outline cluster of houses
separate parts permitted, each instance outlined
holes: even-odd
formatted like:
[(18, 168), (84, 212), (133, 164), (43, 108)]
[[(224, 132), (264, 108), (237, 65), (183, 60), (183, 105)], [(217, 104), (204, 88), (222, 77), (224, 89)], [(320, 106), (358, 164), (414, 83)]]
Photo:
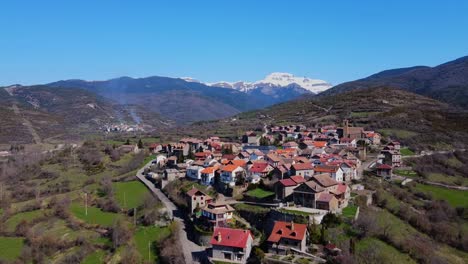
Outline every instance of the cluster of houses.
[[(163, 169), (163, 181), (169, 181), (180, 178), (184, 178), (206, 186), (212, 186), (217, 190), (248, 186), (250, 184), (259, 184), (275, 193), (272, 202), (294, 204), (295, 206), (322, 210), (338, 213), (347, 206), (350, 196), (350, 183), (355, 179), (360, 179), (362, 172), (362, 160), (366, 158), (366, 145), (380, 145), (380, 135), (373, 131), (366, 131), (361, 127), (350, 127), (346, 120), (342, 127), (330, 126), (318, 128), (308, 128), (301, 125), (275, 126), (265, 127), (266, 132), (250, 131), (242, 135), (241, 143), (223, 142), (217, 137), (211, 137), (206, 139), (184, 138), (178, 142), (169, 144), (151, 144), (150, 150), (158, 154), (156, 164)], [(193, 188), (186, 192), (187, 203), (191, 213), (206, 220), (212, 226), (213, 234), (210, 242), (212, 246), (212, 258), (216, 260), (244, 263), (249, 255), (254, 237), (249, 231), (229, 228), (229, 223), (233, 218), (234, 208), (227, 202), (214, 199), (199, 189)], [(307, 230), (306, 225), (289, 222), (276, 222), (267, 241), (271, 252), (278, 254), (284, 254), (293, 250), (305, 253)], [(396, 147), (389, 147), (388, 151), (395, 151)]]
[(402, 167), (402, 160), (400, 151), (401, 147), (401, 143), (396, 141), (392, 141), (386, 145), (381, 151), (379, 157), (376, 168), (376, 174), (381, 177), (388, 179), (392, 178), (392, 168)]

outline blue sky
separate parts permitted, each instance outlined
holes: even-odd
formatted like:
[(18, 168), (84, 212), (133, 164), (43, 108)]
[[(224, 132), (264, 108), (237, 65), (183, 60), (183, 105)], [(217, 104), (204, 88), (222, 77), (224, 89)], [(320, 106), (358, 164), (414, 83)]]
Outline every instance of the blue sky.
[(468, 54), (468, 1), (396, 1), (293, 1), (251, 1), (173, 1), (62, 0), (58, 1), (15, 0), (0, 2), (0, 85), (43, 83), (63, 79), (78, 78), (92, 80), (99, 80), (122, 76), (142, 77), (153, 75), (177, 77), (189, 76), (205, 81), (257, 80), (274, 71), (289, 72), (296, 75), (324, 79), (335, 84), (363, 77), (385, 69), (418, 65), (433, 66)]

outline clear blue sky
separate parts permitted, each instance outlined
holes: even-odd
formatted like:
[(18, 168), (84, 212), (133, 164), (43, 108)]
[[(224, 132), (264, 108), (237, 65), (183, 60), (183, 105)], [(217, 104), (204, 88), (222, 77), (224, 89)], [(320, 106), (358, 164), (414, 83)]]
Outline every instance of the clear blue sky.
[(142, 77), (153, 75), (178, 77), (189, 76), (205, 81), (228, 80), (256, 80), (273, 71), (290, 72), (297, 75), (323, 79), (335, 84), (363, 77), (384, 69), (418, 65), (433, 66), (468, 54), (468, 1), (411, 1), (407, 0), (377, 1), (318, 1), (274, 1), (221, 1), (174, 1), (62, 0), (58, 1), (40, 0), (13, 0), (0, 3), (0, 85), (42, 83), (63, 79), (76, 78), (99, 80), (122, 76)]

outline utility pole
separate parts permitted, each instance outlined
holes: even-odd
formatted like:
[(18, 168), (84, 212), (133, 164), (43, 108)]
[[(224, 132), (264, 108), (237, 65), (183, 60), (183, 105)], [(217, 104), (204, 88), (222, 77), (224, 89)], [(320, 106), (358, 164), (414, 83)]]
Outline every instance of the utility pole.
[(134, 224), (136, 227), (136, 208), (134, 208)]
[(148, 260), (150, 263), (151, 259), (151, 249), (150, 251), (151, 247), (151, 244), (148, 240)]
[(88, 215), (87, 200), (87, 194), (85, 191), (85, 215), (87, 216)]

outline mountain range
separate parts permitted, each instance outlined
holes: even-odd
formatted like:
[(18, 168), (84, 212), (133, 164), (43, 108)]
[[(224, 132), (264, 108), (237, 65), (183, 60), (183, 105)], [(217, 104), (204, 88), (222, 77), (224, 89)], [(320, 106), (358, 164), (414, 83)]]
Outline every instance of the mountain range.
[(389, 70), (383, 71), (365, 78), (354, 81), (344, 83), (336, 86), (322, 93), (321, 96), (333, 95), (352, 90), (381, 87), (390, 87), (397, 88), (423, 95), (461, 107), (468, 107), (468, 56), (460, 58), (434, 67), (420, 66)]
[[(458, 128), (465, 128), (466, 112), (468, 105), (468, 56), (434, 67), (421, 66), (383, 71), (363, 79), (345, 83), (332, 87), (326, 82), (284, 73), (274, 73), (259, 81), (230, 83), (226, 82), (207, 83), (185, 78), (154, 77), (140, 78), (122, 77), (104, 81), (64, 80), (43, 85), (25, 86), (17, 85), (0, 88), (0, 127), (0, 143), (25, 143), (39, 141), (36, 139), (64, 138), (96, 132), (107, 124), (124, 124), (145, 126), (149, 130), (163, 130), (180, 131), (189, 134), (183, 127), (201, 134), (211, 132), (229, 134), (247, 127), (261, 128), (266, 119), (277, 124), (296, 122), (311, 124), (333, 122), (346, 118), (371, 128), (400, 129), (400, 133), (394, 131), (389, 133), (399, 139), (404, 132), (413, 135), (437, 135), (439, 141), (453, 143), (453, 139), (464, 142), (460, 135), (466, 136)], [(420, 136), (418, 142), (426, 145), (432, 139)], [(410, 124), (420, 122), (425, 121), (420, 127), (414, 127)], [(204, 124), (211, 124), (204, 130), (197, 129)], [(216, 124), (216, 131), (209, 128)]]
[(180, 124), (187, 124), (198, 121), (219, 119), (245, 111), (262, 108), (277, 103), (294, 99), (306, 94), (312, 94), (327, 89), (332, 86), (324, 81), (305, 78), (295, 77), (291, 74), (279, 73), (270, 74), (265, 80), (253, 83), (239, 82), (228, 87), (226, 82), (205, 84), (190, 78), (173, 78), (156, 76), (144, 78), (136, 78), (124, 77), (103, 81), (65, 80), (47, 84), (47, 86), (56, 87), (81, 88), (95, 93), (103, 97), (123, 105), (130, 104), (143, 105), (148, 109)]

